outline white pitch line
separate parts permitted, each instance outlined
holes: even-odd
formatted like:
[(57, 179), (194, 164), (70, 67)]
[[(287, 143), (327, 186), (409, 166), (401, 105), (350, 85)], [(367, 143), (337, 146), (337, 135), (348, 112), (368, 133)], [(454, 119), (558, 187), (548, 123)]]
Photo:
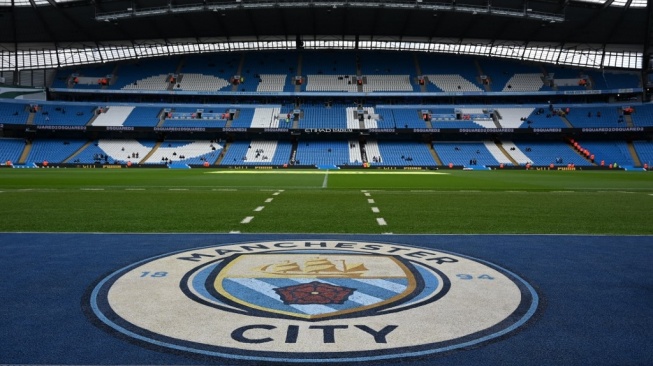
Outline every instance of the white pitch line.
[(368, 201), (367, 199), (368, 203), (375, 203), (374, 199), (368, 199)]
[(280, 192), (276, 192), (271, 195), (276, 196), (280, 194)]
[(237, 189), (223, 189), (225, 188), (219, 189), (214, 189), (216, 188), (212, 189), (212, 191), (237, 191)]
[(240, 234), (240, 231), (233, 230), (228, 233), (232, 234)]
[(378, 225), (382, 226), (386, 226), (387, 225), (386, 221), (382, 218), (377, 218), (376, 220), (378, 224)]
[(80, 190), (87, 191), (102, 191), (105, 189), (103, 188), (80, 188)]
[(265, 203), (269, 203), (273, 201), (273, 198), (269, 198), (265, 200)]
[(170, 188), (169, 191), (188, 191), (188, 189), (184, 188)]
[(380, 211), (378, 207), (372, 207), (371, 209), (373, 213), (379, 213)]
[(142, 188), (127, 188), (124, 190), (129, 191), (143, 191), (146, 189)]
[(367, 197), (370, 197), (372, 195), (370, 193), (366, 192), (363, 194)]
[(259, 206), (255, 209), (254, 210), (255, 212), (259, 212), (263, 210), (264, 208), (264, 206)]
[(248, 216), (244, 218), (241, 222), (242, 224), (246, 224), (251, 222), (253, 220), (254, 216)]
[(327, 188), (328, 182), (328, 176), (329, 170), (327, 169), (325, 174), (322, 186), (322, 188)]
[(364, 193), (369, 191), (365, 190), (361, 190), (361, 192), (362, 192)]

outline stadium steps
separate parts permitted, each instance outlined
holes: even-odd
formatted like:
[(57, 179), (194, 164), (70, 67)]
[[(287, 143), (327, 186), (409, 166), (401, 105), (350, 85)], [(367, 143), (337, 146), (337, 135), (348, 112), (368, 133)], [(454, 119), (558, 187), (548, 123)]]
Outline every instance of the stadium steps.
[(179, 61), (179, 62), (175, 71), (175, 74), (181, 74), (185, 65), (186, 61), (186, 57), (182, 57)]
[(580, 151), (576, 150), (572, 144), (568, 143), (567, 146), (576, 154), (581, 157), (592, 165), (597, 167), (597, 163), (592, 161), (587, 157), (583, 155)]
[(562, 121), (568, 126), (566, 127), (573, 128), (575, 127), (571, 124), (571, 123), (567, 118), (566, 116), (559, 116)]
[(500, 142), (495, 142), (495, 144), (497, 147), (501, 152), (504, 155), (508, 158), (513, 165), (517, 166), (519, 165), (517, 161), (508, 153)]
[(154, 147), (148, 152), (144, 158), (139, 161), (139, 164), (142, 164), (146, 162), (154, 153), (160, 147), (162, 143), (161, 141), (157, 141)]
[(176, 85), (183, 79), (183, 75), (178, 75), (175, 83), (173, 83), (169, 82), (167, 87), (167, 91), (173, 91)]
[(32, 147), (32, 143), (30, 142), (25, 144), (23, 151), (18, 161), (18, 164), (25, 164), (26, 161), (31, 151)]
[(641, 160), (640, 160), (636, 150), (632, 142), (627, 142), (627, 146), (634, 163), (635, 166), (641, 167), (642, 165)]
[(72, 159), (74, 158), (83, 151), (94, 142), (90, 140), (88, 141), (76, 151), (63, 161), (62, 162), (63, 164), (67, 163)]
[(158, 118), (159, 120), (156, 126), (154, 127), (162, 127), (165, 122), (164, 113), (167, 113), (163, 111), (165, 110), (163, 109), (159, 111)]
[(486, 75), (481, 67), (479, 62), (477, 61), (479, 60), (474, 60), (474, 64), (477, 70), (477, 76), (476, 80), (479, 84), (484, 86), (485, 91), (489, 92), (493, 90), (491, 90), (491, 85), (492, 81), (490, 78), (490, 83), (488, 84), (484, 84), (482, 79), (481, 78), (482, 75)]
[[(296, 76), (301, 76), (302, 71), (303, 55), (300, 53), (298, 56), (297, 65), (297, 69)], [(301, 92), (301, 85), (295, 85), (295, 92)], [(293, 84), (295, 82), (294, 78), (290, 80)]]
[[(415, 65), (416, 75), (422, 75), (421, 67), (418, 60), (417, 53), (414, 53), (413, 56), (414, 63)], [(426, 86), (428, 82), (428, 81), (425, 76), (424, 78), (426, 79), (424, 83), (424, 85), (420, 85), (420, 92), (427, 92), (427, 88)], [(415, 78), (415, 83), (419, 86), (419, 82), (417, 78)]]
[(226, 153), (230, 146), (230, 144), (229, 142), (225, 142), (225, 143), (222, 150), (218, 156), (218, 157), (213, 163), (213, 165), (217, 165), (221, 164), (222, 161), (226, 155)]
[(27, 119), (26, 124), (29, 125), (33, 125), (36, 114), (35, 112), (30, 112)]
[[(245, 54), (244, 52), (241, 56), (237, 71), (237, 75), (240, 75), (242, 79), (243, 76), (242, 75), (243, 66), (245, 61)], [(240, 85), (241, 84), (237, 84), (232, 86), (232, 92), (237, 92)]]
[(298, 146), (298, 142), (296, 140), (292, 142), (292, 143), (290, 155), (288, 161), (292, 164), (294, 164), (295, 163)]
[(97, 108), (93, 110), (93, 115), (90, 119), (85, 125), (87, 126), (91, 126), (96, 119), (97, 119), (99, 115), (98, 110), (98, 108)]
[(632, 116), (630, 115), (625, 114), (624, 117), (624, 121), (626, 122), (626, 126), (629, 127), (634, 127), (633, 120), (632, 121)]
[(442, 166), (443, 165), (442, 161), (437, 153), (434, 148), (432, 143), (427, 143), (429, 151), (432, 156), (436, 162), (438, 166)]
[(499, 117), (496, 111), (492, 115), (492, 119), (496, 128), (502, 128), (502, 127), (499, 121)]

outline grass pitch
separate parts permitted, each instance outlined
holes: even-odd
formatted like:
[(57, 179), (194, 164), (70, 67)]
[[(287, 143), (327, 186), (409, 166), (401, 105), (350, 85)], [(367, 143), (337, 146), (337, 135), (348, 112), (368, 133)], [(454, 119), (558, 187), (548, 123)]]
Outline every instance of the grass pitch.
[(0, 232), (191, 232), (289, 233), (500, 234), (653, 234), (653, 174), (641, 172), (603, 171), (346, 171), (287, 171), (273, 170), (251, 171), (196, 169), (190, 170), (140, 169), (1, 169), (0, 174), (0, 206), (2, 210)]

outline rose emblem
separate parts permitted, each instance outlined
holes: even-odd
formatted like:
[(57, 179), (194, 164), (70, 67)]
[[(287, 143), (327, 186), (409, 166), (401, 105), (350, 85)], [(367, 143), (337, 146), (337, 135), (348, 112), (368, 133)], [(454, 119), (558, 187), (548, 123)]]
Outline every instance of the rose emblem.
[(280, 296), (285, 305), (293, 304), (343, 304), (356, 289), (323, 283), (316, 281), (308, 283), (283, 287), (274, 289)]

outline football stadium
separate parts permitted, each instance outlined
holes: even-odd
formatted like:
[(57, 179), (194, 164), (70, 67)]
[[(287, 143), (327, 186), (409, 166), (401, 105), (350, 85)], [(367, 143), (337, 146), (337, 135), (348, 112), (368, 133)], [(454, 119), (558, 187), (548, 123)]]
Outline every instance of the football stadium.
[(478, 365), (653, 365), (653, 108), (653, 3), (643, 0), (447, 0), (361, 1), (177, 0), (0, 0), (0, 258), (4, 275), (0, 287), (0, 365)]

